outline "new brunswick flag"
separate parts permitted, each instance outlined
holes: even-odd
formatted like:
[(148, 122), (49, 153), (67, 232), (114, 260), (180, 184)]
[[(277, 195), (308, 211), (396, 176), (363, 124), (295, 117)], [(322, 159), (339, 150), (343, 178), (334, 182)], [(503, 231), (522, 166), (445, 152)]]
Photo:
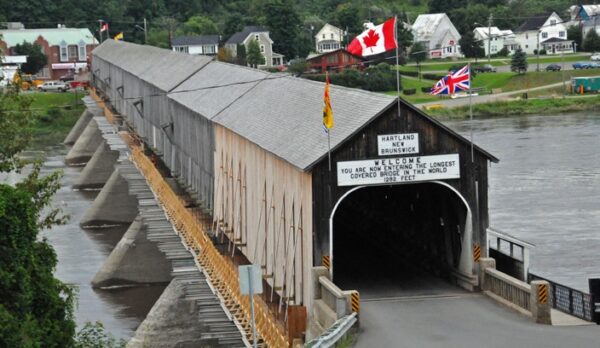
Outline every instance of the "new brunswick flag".
[(333, 113), (331, 105), (330, 96), (329, 89), (330, 91), (330, 86), (329, 77), (327, 73), (326, 74), (326, 83), (324, 92), (324, 96), (323, 119), (323, 124), (327, 131), (333, 127)]
[(118, 33), (118, 34), (114, 36), (114, 40), (120, 41), (118, 40), (122, 41), (124, 37), (123, 32), (122, 32)]

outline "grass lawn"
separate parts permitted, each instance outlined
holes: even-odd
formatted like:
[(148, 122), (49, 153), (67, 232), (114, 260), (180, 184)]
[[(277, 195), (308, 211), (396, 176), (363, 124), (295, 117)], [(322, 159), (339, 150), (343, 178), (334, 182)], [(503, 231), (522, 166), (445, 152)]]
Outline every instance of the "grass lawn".
[(77, 120), (85, 108), (81, 100), (84, 95), (82, 92), (75, 93), (71, 92), (61, 93), (48, 93), (36, 92), (28, 94), (32, 101), (31, 107), (34, 117), (34, 123), (32, 127), (32, 131), (33, 139), (32, 144), (34, 148), (38, 148), (62, 142)]
[[(420, 91), (422, 87), (432, 87), (435, 83), (435, 81), (427, 80), (419, 80), (415, 78), (401, 76), (401, 82), (403, 90), (408, 89), (416, 89), (416, 94), (410, 95), (406, 95), (401, 91), (401, 97), (406, 100), (414, 104), (435, 101), (440, 99), (440, 97), (434, 96), (429, 95), (429, 93)], [(397, 96), (397, 91), (389, 91), (384, 93), (393, 96)]]

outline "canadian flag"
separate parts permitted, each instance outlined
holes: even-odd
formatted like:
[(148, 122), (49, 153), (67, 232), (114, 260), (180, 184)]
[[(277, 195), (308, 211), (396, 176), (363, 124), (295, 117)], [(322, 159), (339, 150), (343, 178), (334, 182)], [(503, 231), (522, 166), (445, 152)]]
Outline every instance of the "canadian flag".
[(375, 26), (369, 22), (367, 29), (362, 33), (353, 39), (353, 40), (348, 47), (348, 51), (355, 55), (364, 56), (368, 56), (382, 53), (397, 47), (397, 44), (395, 36), (395, 32), (396, 18), (392, 18), (377, 26)]

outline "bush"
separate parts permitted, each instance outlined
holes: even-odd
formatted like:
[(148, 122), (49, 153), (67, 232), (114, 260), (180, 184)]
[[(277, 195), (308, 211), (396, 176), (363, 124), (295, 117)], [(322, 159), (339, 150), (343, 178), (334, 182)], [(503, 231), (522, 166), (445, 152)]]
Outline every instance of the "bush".
[[(354, 88), (359, 88), (371, 91), (388, 91), (396, 89), (396, 75), (394, 70), (392, 70), (390, 65), (386, 63), (382, 63), (369, 67), (362, 73), (356, 70), (350, 69), (345, 70), (341, 73), (333, 74), (328, 75), (332, 84)], [(325, 82), (325, 74), (308, 74), (306, 75), (302, 75), (303, 77), (311, 80)]]
[(505, 47), (503, 47), (499, 52), (498, 50), (497, 56), (500, 57), (507, 57), (509, 54), (509, 50)]
[(436, 81), (442, 79), (442, 78), (447, 75), (442, 75), (430, 73), (421, 74), (424, 79), (434, 80)]
[(418, 77), (419, 73), (415, 71), (403, 71), (401, 70), (399, 71), (400, 75), (415, 77)]
[(410, 89), (404, 89), (403, 92), (405, 95), (412, 95), (416, 94), (416, 89), (414, 88)]
[(425, 93), (430, 93), (432, 88), (433, 87), (421, 87), (421, 91)]

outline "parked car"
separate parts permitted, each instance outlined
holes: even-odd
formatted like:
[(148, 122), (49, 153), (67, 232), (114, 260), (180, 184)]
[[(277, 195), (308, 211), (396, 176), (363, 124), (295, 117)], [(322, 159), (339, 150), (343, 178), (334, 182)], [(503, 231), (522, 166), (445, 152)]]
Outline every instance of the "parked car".
[(473, 71), (478, 72), (482, 72), (480, 73), (487, 72), (495, 72), (497, 71), (495, 67), (494, 67), (490, 64), (483, 64), (485, 65), (478, 66), (474, 66), (472, 67)]
[(593, 61), (600, 61), (600, 53), (598, 52), (594, 53), (593, 53), (590, 58)]
[(59, 77), (59, 80), (65, 82), (74, 80), (75, 74), (73, 70), (69, 70), (67, 73)]
[(547, 71), (559, 71), (561, 70), (561, 66), (557, 64), (550, 64), (544, 69)]
[(587, 63), (590, 65), (587, 67), (591, 69), (592, 67), (593, 69), (600, 68), (600, 63), (594, 62), (589, 62), (591, 63)]
[(65, 92), (69, 89), (69, 85), (64, 82), (60, 81), (47, 81), (42, 84), (42, 85), (38, 86), (38, 90), (43, 91), (52, 91)]
[(573, 64), (572, 65), (573, 69), (577, 70), (578, 69), (587, 69), (591, 68), (590, 63), (586, 62), (578, 62)]

